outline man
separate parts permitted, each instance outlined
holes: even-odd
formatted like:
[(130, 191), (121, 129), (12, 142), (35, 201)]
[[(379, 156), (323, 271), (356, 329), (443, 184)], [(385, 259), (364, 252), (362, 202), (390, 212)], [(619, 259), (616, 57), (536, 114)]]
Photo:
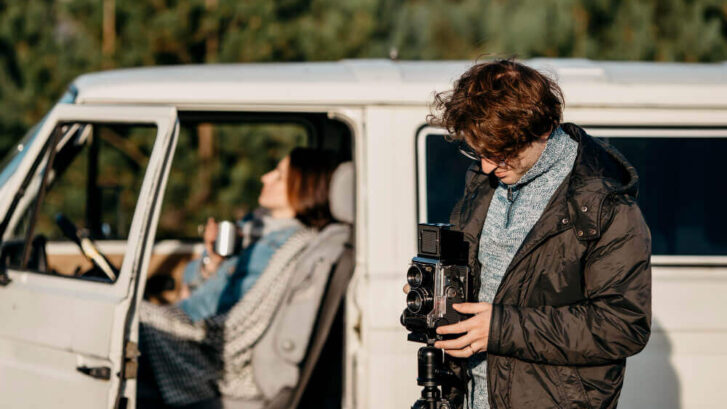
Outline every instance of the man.
[[(456, 339), (436, 342), (460, 366), (467, 383), (465, 401), (469, 408), (616, 408), (625, 373), (625, 359), (643, 349), (650, 335), (650, 265), (651, 237), (636, 201), (638, 177), (634, 169), (616, 149), (589, 136), (575, 124), (561, 124), (563, 99), (557, 83), (533, 69), (507, 59), (473, 65), (455, 84), (453, 91), (436, 95), (432, 123), (446, 128), (476, 162), (468, 170), (465, 193), (451, 214), (451, 224), (463, 232), (470, 246), (469, 263), (474, 283), (473, 302), (456, 306), (460, 312), (475, 315), (459, 323), (438, 328), (440, 334), (460, 334)], [(462, 402), (457, 390), (451, 390), (449, 397)]]

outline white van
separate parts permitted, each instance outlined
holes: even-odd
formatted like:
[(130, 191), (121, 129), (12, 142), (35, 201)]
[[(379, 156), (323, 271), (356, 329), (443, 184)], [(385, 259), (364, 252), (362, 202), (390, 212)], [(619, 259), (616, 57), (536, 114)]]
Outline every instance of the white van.
[[(177, 228), (178, 221), (194, 215), (176, 214), (173, 202), (184, 199), (184, 184), (194, 183), (207, 166), (175, 154), (175, 146), (210, 135), (220, 136), (218, 151), (235, 148), (235, 155), (244, 155), (247, 148), (280, 150), (300, 142), (333, 150), (356, 165), (355, 272), (347, 293), (342, 329), (332, 333), (344, 341), (340, 354), (321, 356), (335, 372), (316, 393), (326, 395), (328, 406), (351, 408), (408, 408), (420, 395), (416, 380), (416, 351), (420, 345), (408, 342), (398, 318), (404, 307), (403, 285), (407, 266), (416, 251), (416, 224), (447, 221), (449, 209), (463, 190), (463, 174), (469, 162), (442, 138), (444, 131), (425, 125), (433, 91), (448, 89), (471, 62), (398, 62), (383, 60), (360, 60), (324, 63), (215, 65), (144, 68), (108, 71), (80, 76), (46, 117), (19, 143), (0, 169), (0, 233), (3, 239), (0, 272), (0, 408), (135, 408), (136, 387), (134, 373), (139, 320), (134, 305), (141, 300), (147, 276), (164, 269), (175, 271), (201, 247), (184, 239), (195, 235)], [(722, 386), (727, 365), (727, 223), (724, 161), (727, 156), (727, 64), (632, 63), (537, 59), (525, 63), (557, 76), (566, 98), (565, 118), (615, 145), (635, 165), (641, 176), (640, 204), (653, 234), (653, 333), (647, 349), (628, 361), (626, 382), (620, 401), (623, 408), (722, 408)], [(114, 162), (129, 165), (122, 185), (110, 182)], [(73, 221), (96, 237), (96, 247), (72, 234)], [(230, 185), (244, 177), (246, 169), (237, 169)], [(81, 161), (70, 160), (84, 151)], [(231, 135), (247, 135), (236, 141)]]

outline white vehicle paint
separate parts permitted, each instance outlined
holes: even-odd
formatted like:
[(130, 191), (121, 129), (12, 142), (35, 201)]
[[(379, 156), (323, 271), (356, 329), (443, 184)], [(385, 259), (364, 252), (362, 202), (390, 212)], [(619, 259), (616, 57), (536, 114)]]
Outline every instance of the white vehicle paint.
[[(433, 91), (444, 90), (471, 64), (464, 62), (391, 62), (382, 59), (325, 63), (221, 65), (127, 69), (84, 75), (74, 81), (75, 106), (66, 103), (52, 110), (13, 177), (0, 186), (0, 212), (4, 215), (21, 180), (57, 121), (68, 119), (92, 121), (130, 120), (155, 123), (159, 132), (141, 196), (161, 200), (164, 184), (175, 141), (174, 125), (178, 111), (216, 112), (323, 113), (346, 124), (352, 133), (357, 174), (356, 271), (347, 296), (343, 408), (408, 408), (418, 397), (420, 388), (416, 384), (416, 344), (408, 343), (398, 317), (405, 305), (401, 289), (407, 264), (416, 251), (415, 224), (428, 218), (426, 136), (443, 132), (425, 126)], [(136, 341), (136, 316), (126, 317), (130, 306), (142, 290), (159, 208), (154, 200), (140, 200), (137, 208), (128, 244), (135, 245), (125, 256), (120, 279), (113, 286), (9, 270), (10, 284), (0, 288), (0, 407), (63, 407), (84, 408), (115, 407), (124, 339)], [(677, 253), (653, 256), (653, 301), (654, 323), (651, 341), (643, 352), (628, 360), (626, 384), (620, 401), (623, 408), (722, 408), (721, 386), (727, 359), (724, 348), (727, 342), (727, 253), (690, 255)], [(644, 143), (671, 138), (718, 141), (727, 139), (727, 64), (661, 64), (536, 59), (526, 63), (558, 77), (566, 98), (565, 120), (581, 124), (597, 136), (613, 138), (646, 138)], [(82, 366), (110, 366), (112, 375), (108, 381), (87, 378), (75, 369)], [(121, 391), (133, 408), (135, 385), (130, 379)], [(664, 201), (691, 201), (693, 197), (664, 194)], [(700, 158), (688, 157), (673, 166), (681, 170)]]

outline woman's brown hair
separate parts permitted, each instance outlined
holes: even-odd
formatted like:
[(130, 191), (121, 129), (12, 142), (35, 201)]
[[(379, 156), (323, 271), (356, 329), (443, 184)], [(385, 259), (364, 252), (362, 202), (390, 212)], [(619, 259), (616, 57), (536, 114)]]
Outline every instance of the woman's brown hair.
[(336, 166), (334, 155), (328, 151), (297, 147), (289, 155), (289, 165), (287, 185), (287, 191), (288, 199), (296, 214), (296, 218), (306, 225), (320, 230), (332, 221), (329, 204), (329, 188), (332, 174)]
[(510, 59), (480, 63), (473, 66), (456, 81), (452, 90), (436, 94), (432, 108), (434, 113), (428, 116), (429, 123), (447, 129), (453, 139), (459, 140), (463, 139), (480, 155), (491, 158), (510, 158), (515, 156), (523, 149), (542, 135), (555, 129), (562, 119), (563, 99), (562, 92), (554, 80), (533, 69)]

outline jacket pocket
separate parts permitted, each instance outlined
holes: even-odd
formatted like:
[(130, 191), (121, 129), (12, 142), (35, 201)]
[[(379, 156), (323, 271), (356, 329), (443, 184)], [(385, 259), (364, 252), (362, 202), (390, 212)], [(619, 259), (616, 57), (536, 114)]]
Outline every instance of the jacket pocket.
[(560, 379), (557, 373), (557, 367), (551, 365), (539, 364), (514, 359), (510, 376), (509, 391), (509, 407), (513, 409), (527, 408), (550, 409), (563, 409), (569, 407), (562, 404), (566, 401)]
[(557, 371), (563, 393), (564, 400), (561, 404), (562, 408), (575, 409), (592, 409), (580, 376), (576, 367), (564, 366), (557, 366)]

